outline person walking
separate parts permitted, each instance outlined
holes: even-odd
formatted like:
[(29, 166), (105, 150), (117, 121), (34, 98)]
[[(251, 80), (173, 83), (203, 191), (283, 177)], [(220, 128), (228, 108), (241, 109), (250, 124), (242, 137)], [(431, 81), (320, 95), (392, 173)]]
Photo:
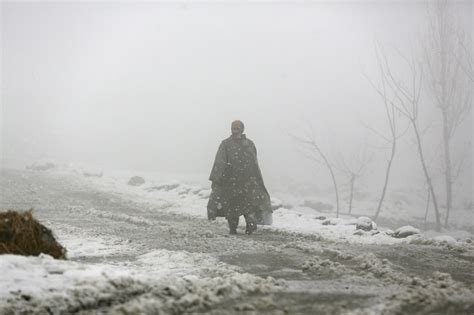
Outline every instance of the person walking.
[(207, 206), (208, 216), (208, 220), (215, 220), (217, 216), (222, 216), (226, 218), (229, 226), (230, 234), (237, 234), (237, 229), (240, 215), (244, 216), (246, 223), (245, 234), (252, 234), (257, 228), (257, 224), (271, 224), (271, 206), (270, 197), (263, 181), (257, 158), (257, 151), (254, 143), (243, 133), (245, 128), (242, 121), (238, 120), (232, 122), (231, 127), (231, 136), (221, 142), (217, 152), (209, 179), (212, 183), (212, 189)]

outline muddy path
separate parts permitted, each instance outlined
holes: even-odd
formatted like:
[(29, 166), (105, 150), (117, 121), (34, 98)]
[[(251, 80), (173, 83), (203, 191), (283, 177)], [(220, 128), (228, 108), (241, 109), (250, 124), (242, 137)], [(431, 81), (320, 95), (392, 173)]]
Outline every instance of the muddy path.
[(202, 310), (203, 313), (224, 314), (258, 313), (263, 314), (338, 314), (351, 312), (399, 314), (406, 313), (439, 313), (474, 314), (474, 300), (472, 296), (474, 284), (474, 257), (454, 248), (422, 245), (358, 245), (328, 241), (317, 236), (289, 233), (262, 228), (250, 236), (244, 234), (242, 221), (237, 235), (229, 235), (225, 220), (210, 221), (169, 212), (170, 205), (166, 203), (159, 207), (135, 200), (129, 201), (114, 193), (99, 192), (70, 175), (6, 170), (2, 170), (0, 181), (0, 209), (23, 209), (34, 208), (34, 214), (41, 220), (82, 230), (91, 235), (112, 235), (125, 239), (136, 247), (134, 254), (111, 257), (76, 257), (75, 260), (93, 263), (129, 260), (133, 262), (135, 256), (156, 249), (163, 249), (209, 254), (219, 258), (222, 262), (239, 267), (242, 271), (262, 277), (270, 277), (286, 280), (285, 290), (264, 295), (243, 296)]

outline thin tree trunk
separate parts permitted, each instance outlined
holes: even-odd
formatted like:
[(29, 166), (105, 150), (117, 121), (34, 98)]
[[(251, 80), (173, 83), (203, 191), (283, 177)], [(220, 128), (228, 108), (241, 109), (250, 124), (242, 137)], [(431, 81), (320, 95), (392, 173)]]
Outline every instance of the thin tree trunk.
[(338, 219), (340, 209), (339, 204), (339, 198), (338, 187), (335, 175), (331, 165), (326, 157), (320, 149), (318, 145), (314, 143), (313, 142), (313, 146), (318, 152), (323, 159), (328, 169), (329, 169), (332, 180), (334, 186), (336, 198), (336, 216)]
[(338, 218), (339, 214), (339, 209), (340, 211), (339, 204), (339, 199), (338, 188), (335, 176), (331, 166), (330, 166), (328, 162), (328, 168), (329, 168), (333, 183), (335, 189), (336, 199), (336, 218)]
[(444, 225), (445, 228), (447, 228), (448, 222), (449, 217), (452, 206), (452, 172), (451, 168), (450, 145), (450, 138), (447, 123), (448, 125), (447, 118), (447, 113), (443, 112), (443, 132), (444, 148), (445, 174), (446, 196), (446, 215)]
[(438, 30), (439, 52), (440, 62), (439, 85), (440, 83), (439, 98), (440, 101), (439, 106), (441, 111), (443, 126), (444, 163), (445, 168), (444, 172), (445, 178), (446, 200), (446, 213), (444, 226), (447, 227), (450, 212), (452, 205), (452, 180), (451, 169), (450, 146), (450, 129), (452, 122), (449, 121), (448, 84), (448, 52), (449, 46), (448, 36), (449, 38), (448, 29), (448, 25), (447, 8), (442, 8), (438, 13), (439, 28)]
[(425, 211), (424, 220), (424, 224), (425, 226), (427, 222), (427, 218), (430, 204), (431, 196), (430, 189), (428, 186), (427, 191), (427, 199)]
[(436, 231), (440, 231), (441, 230), (441, 226), (439, 210), (437, 201), (430, 175), (429, 174), (427, 169), (425, 160), (422, 147), (421, 144), (421, 140), (418, 129), (416, 123), (413, 118), (411, 121), (415, 134), (417, 142), (418, 150), (419, 155), (425, 177), (425, 179), (428, 185), (431, 195), (433, 199), (433, 203), (435, 212), (436, 222)]
[(350, 183), (351, 183), (350, 191), (349, 208), (349, 212), (347, 213), (351, 214), (352, 210), (353, 196), (354, 187), (355, 177), (356, 176), (352, 175)]
[(396, 148), (396, 139), (393, 139), (392, 144), (391, 156), (388, 162), (385, 175), (385, 180), (381, 196), (379, 200), (378, 204), (374, 218), (374, 221), (377, 220), (381, 210), (383, 204), (387, 189), (388, 186), (390, 173), (392, 164), (395, 156)]

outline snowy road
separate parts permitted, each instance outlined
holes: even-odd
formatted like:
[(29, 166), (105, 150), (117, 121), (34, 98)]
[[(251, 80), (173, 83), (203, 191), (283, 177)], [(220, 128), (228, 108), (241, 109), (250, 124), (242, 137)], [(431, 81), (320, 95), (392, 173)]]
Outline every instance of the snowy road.
[[(320, 236), (278, 231), (265, 228), (250, 236), (243, 235), (230, 236), (224, 220), (211, 221), (169, 211), (175, 201), (164, 200), (160, 203), (151, 203), (146, 200), (125, 198), (118, 193), (101, 191), (88, 184), (81, 176), (74, 174), (2, 170), (0, 182), (0, 209), (26, 209), (33, 207), (35, 216), (56, 233), (60, 241), (68, 248), (70, 261), (56, 264), (45, 257), (29, 258), (23, 262), (12, 256), (1, 256), (0, 268), (16, 275), (2, 279), (0, 294), (0, 312), (71, 313), (109, 312), (136, 313), (176, 313), (189, 312), (223, 314), (251, 313), (284, 314), (390, 314), (405, 313), (474, 314), (474, 253), (472, 245), (461, 247), (407, 244), (383, 245), (352, 244), (325, 239)], [(53, 266), (64, 271), (54, 273), (45, 268), (34, 271), (34, 266)], [(50, 277), (48, 287), (40, 277), (42, 272)], [(32, 279), (30, 283), (19, 283), (28, 277)], [(36, 290), (29, 289), (28, 285), (36, 285)], [(74, 273), (66, 272), (67, 268), (74, 269)]]

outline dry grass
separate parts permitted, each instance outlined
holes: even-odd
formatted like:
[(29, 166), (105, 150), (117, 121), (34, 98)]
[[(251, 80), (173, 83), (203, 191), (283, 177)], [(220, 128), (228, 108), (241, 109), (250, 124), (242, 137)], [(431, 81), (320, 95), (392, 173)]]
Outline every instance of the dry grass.
[(22, 212), (13, 211), (9, 210), (5, 212), (0, 212), (0, 254), (12, 254), (28, 256), (37, 256), (42, 253), (50, 255), (55, 258), (60, 259), (65, 259), (66, 249), (57, 242), (53, 235), (52, 231), (41, 224), (32, 216), (32, 208), (28, 211)]

